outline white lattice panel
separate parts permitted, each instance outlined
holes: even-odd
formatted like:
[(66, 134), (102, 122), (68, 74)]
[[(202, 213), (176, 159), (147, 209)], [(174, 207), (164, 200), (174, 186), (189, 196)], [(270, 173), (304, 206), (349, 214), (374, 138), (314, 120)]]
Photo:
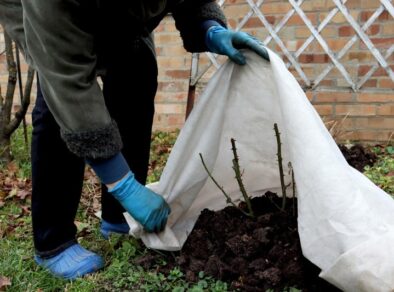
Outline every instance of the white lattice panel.
[[(276, 51), (282, 55), (286, 60), (288, 68), (294, 70), (297, 78), (302, 81), (306, 88), (315, 89), (319, 87), (333, 69), (337, 70), (345, 81), (345, 87), (350, 88), (354, 91), (360, 90), (379, 68), (383, 68), (389, 79), (394, 82), (394, 73), (388, 61), (394, 52), (394, 41), (386, 48), (377, 48), (367, 32), (384, 12), (389, 14), (390, 20), (394, 19), (394, 8), (392, 0), (380, 0), (380, 6), (375, 9), (364, 23), (360, 23), (352, 16), (352, 12), (347, 6), (347, 0), (329, 0), (332, 4), (317, 24), (312, 23), (303, 8), (303, 4), (307, 0), (285, 0), (280, 2), (289, 4), (289, 10), (281, 16), (281, 18), (272, 25), (263, 12), (264, 0), (243, 0), (248, 7), (248, 12), (240, 16), (240, 20), (233, 29), (237, 31), (242, 30), (251, 18), (256, 18), (260, 21), (262, 30), (266, 30), (268, 34), (262, 42), (267, 46), (275, 45)], [(333, 50), (321, 32), (332, 24), (333, 20), (338, 14), (342, 15), (354, 31), (354, 33), (340, 50)], [(370, 68), (367, 73), (362, 76), (349, 72), (344, 56), (349, 53), (356, 42), (360, 42), (373, 57), (373, 62), (368, 64)], [(297, 14), (311, 34), (294, 50), (290, 50), (286, 45), (291, 39), (280, 36), (281, 31), (288, 26), (288, 21)], [(313, 75), (305, 73), (304, 63), (300, 62), (299, 58), (314, 42), (318, 43), (324, 54), (328, 56), (329, 62), (319, 66), (320, 70)], [(198, 54), (193, 54), (191, 85), (196, 85), (204, 74), (213, 67), (218, 68), (221, 62), (216, 54), (206, 53), (208, 60), (205, 65), (201, 63), (202, 56)], [(233, 5), (233, 1), (222, 0), (218, 2), (225, 10), (226, 5)], [(275, 5), (271, 0), (270, 5)]]

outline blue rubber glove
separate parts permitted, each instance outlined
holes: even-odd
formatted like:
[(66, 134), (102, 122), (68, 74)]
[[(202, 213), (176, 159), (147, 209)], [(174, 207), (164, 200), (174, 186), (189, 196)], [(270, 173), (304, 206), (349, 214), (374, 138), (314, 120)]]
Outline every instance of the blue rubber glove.
[(128, 172), (126, 176), (111, 189), (108, 190), (120, 203), (133, 218), (142, 225), (147, 232), (157, 232), (162, 231), (165, 227), (170, 210), (169, 206), (166, 202), (163, 197), (155, 193), (138, 182), (135, 178), (133, 172)]
[(211, 52), (223, 55), (227, 55), (231, 60), (240, 65), (246, 65), (246, 60), (244, 56), (238, 49), (242, 49), (246, 48), (253, 51), (266, 60), (269, 61), (269, 56), (267, 51), (264, 46), (259, 40), (248, 34), (244, 32), (235, 32), (227, 29), (219, 25), (215, 25), (210, 27), (207, 31), (205, 41), (208, 48)]

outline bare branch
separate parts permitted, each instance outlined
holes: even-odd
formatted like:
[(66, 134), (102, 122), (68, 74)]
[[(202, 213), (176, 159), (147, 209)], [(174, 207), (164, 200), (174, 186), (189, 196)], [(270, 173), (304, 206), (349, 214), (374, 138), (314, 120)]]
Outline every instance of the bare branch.
[(250, 198), (246, 191), (242, 178), (242, 174), (240, 170), (239, 161), (239, 159), (235, 143), (235, 139), (231, 138), (232, 149), (234, 158), (233, 157), (232, 163), (233, 161), (233, 168), (235, 175), (235, 177), (238, 183), (241, 192), (247, 205), (249, 212), (250, 213), (248, 213), (250, 217), (254, 217), (254, 213), (252, 207)]
[(0, 83), (0, 116), (1, 114), (3, 105), (4, 99), (2, 95), (2, 88)]
[(9, 124), (6, 128), (5, 132), (10, 135), (18, 128), (21, 122), (25, 116), (27, 111), (30, 104), (31, 91), (34, 78), (34, 70), (30, 67), (29, 66), (28, 73), (28, 74), (25, 86), (22, 100), (20, 109), (15, 113), (14, 118)]
[(201, 153), (199, 153), (200, 158), (202, 162), (203, 166), (206, 171), (208, 175), (214, 183), (221, 191), (225, 197), (226, 198), (226, 202), (232, 205), (243, 213), (244, 215), (249, 216), (251, 215), (241, 209), (233, 202), (231, 198), (225, 191), (223, 187), (219, 185), (219, 184), (208, 169)]
[(16, 65), (14, 58), (13, 50), (12, 41), (6, 32), (4, 32), (5, 47), (6, 51), (6, 56), (7, 64), (9, 75), (6, 93), (3, 108), (1, 113), (2, 115), (2, 121), (6, 126), (10, 121), (10, 119), (13, 102), (17, 78), (17, 74)]
[(280, 134), (277, 123), (274, 124), (274, 129), (276, 137), (277, 143), (277, 149), (278, 165), (279, 169), (281, 186), (282, 190), (282, 211), (285, 211), (287, 195), (286, 192), (286, 188), (284, 180), (284, 174), (282, 160), (282, 153), (281, 148), (282, 142), (281, 144)]

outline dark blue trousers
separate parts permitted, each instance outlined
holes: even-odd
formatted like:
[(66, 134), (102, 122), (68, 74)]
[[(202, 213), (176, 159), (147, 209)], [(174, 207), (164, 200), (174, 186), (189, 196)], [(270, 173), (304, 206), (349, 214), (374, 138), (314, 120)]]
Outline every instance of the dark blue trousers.
[[(37, 254), (43, 257), (52, 257), (76, 242), (76, 228), (74, 221), (81, 195), (85, 163), (83, 158), (78, 157), (70, 152), (60, 136), (59, 127), (53, 117), (38, 86), (37, 98), (36, 103), (32, 116), (33, 121), (32, 152), (32, 180), (33, 184), (32, 207), (33, 232), (34, 242)], [(117, 47), (114, 51), (108, 50), (105, 76), (103, 78), (103, 93), (107, 107), (113, 119), (117, 122), (122, 138), (124, 146), (122, 152), (138, 181), (145, 184), (147, 174), (154, 108), (154, 98), (157, 88), (157, 66), (156, 61), (152, 53), (143, 42), (134, 40), (124, 41), (121, 48)], [(104, 220), (113, 223), (124, 223), (123, 208), (108, 192), (104, 185), (102, 191), (102, 216)]]

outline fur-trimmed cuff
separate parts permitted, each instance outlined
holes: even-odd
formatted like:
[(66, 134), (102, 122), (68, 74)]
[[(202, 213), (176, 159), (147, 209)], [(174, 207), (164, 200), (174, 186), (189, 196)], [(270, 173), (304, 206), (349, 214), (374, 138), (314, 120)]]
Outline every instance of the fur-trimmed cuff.
[(214, 20), (218, 22), (223, 26), (225, 27), (227, 22), (225, 16), (220, 8), (216, 2), (209, 2), (211, 3), (207, 3), (201, 7), (201, 9), (197, 16), (202, 19), (207, 20)]
[(116, 122), (112, 121), (108, 126), (101, 128), (89, 131), (73, 132), (66, 132), (61, 129), (61, 134), (62, 138), (66, 143), (69, 150), (78, 156), (87, 159), (106, 159), (113, 156), (118, 153), (119, 153), (122, 147), (122, 141)]
[(201, 52), (208, 51), (205, 42), (206, 31), (202, 27), (203, 22), (209, 20), (215, 21), (224, 27), (226, 27), (226, 18), (219, 6), (215, 1), (205, 3), (197, 7), (198, 1), (192, 1), (186, 2), (186, 3), (183, 9), (176, 10), (173, 14), (176, 22), (175, 23), (182, 36), (184, 46), (187, 51), (192, 52)]

